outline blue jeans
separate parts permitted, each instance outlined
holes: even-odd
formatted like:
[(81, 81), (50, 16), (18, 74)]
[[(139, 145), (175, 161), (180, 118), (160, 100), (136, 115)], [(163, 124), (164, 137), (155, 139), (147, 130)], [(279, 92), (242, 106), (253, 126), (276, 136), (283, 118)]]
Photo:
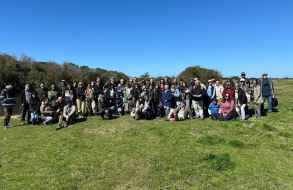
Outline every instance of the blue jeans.
[(272, 98), (274, 97), (270, 96), (265, 96), (267, 97), (263, 97), (263, 103), (264, 105), (265, 101), (268, 101), (268, 111), (271, 112), (272, 112)]

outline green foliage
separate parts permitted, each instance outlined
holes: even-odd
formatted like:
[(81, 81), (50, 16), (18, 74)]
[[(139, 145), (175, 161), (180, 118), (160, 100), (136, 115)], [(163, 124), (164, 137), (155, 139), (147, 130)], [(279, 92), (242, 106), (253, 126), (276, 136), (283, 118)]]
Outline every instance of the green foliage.
[(125, 74), (120, 72), (114, 71), (110, 71), (102, 69), (92, 69), (86, 66), (79, 66), (75, 64), (66, 62), (62, 64), (58, 64), (51, 62), (41, 62), (33, 61), (30, 57), (23, 56), (19, 59), (5, 54), (0, 54), (0, 64), (1, 68), (0, 73), (0, 88), (6, 83), (12, 84), (19, 90), (27, 83), (33, 84), (37, 86), (42, 82), (50, 84), (54, 83), (57, 84), (60, 80), (72, 81), (76, 80), (85, 82), (89, 82), (96, 79), (97, 77), (101, 77), (104, 81), (109, 79), (110, 77), (121, 78), (127, 79), (129, 77)]
[(182, 72), (178, 75), (178, 78), (183, 80), (188, 81), (193, 78), (198, 77), (199, 77), (202, 82), (205, 82), (212, 78), (217, 79), (221, 79), (222, 77), (222, 75), (218, 71), (210, 69), (203, 68), (198, 66), (192, 66), (194, 67), (189, 67), (187, 68)]

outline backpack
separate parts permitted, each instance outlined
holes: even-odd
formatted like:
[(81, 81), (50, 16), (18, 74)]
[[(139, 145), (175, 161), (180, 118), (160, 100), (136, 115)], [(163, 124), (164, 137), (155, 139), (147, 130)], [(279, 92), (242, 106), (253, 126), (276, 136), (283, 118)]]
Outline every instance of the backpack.
[(272, 107), (274, 107), (274, 108), (278, 106), (279, 103), (277, 98), (275, 97), (273, 97), (272, 100)]

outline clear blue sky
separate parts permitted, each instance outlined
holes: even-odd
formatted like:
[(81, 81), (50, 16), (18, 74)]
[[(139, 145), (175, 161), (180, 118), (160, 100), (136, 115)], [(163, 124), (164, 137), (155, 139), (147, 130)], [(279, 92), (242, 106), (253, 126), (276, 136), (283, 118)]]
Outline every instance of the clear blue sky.
[(237, 75), (242, 71), (246, 71), (249, 76), (257, 76), (264, 72), (268, 72), (274, 76), (293, 76), (293, 0), (287, 0), (22, 0), (3, 0), (1, 4), (0, 21), (0, 52), (12, 54), (18, 56), (25, 54), (35, 59), (44, 61), (51, 60), (59, 62), (69, 61), (78, 64), (122, 71), (130, 75), (140, 75), (148, 71), (152, 75), (176, 75), (187, 66), (196, 65), (217, 69), (226, 76)]

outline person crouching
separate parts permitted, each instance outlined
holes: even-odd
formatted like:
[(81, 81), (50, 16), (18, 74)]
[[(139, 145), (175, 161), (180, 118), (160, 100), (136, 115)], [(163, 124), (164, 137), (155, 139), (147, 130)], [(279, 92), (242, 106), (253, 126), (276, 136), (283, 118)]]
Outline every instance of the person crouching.
[(220, 115), (220, 119), (223, 120), (230, 120), (235, 118), (235, 102), (233, 98), (229, 96), (231, 95), (227, 93), (228, 94), (225, 94), (223, 99), (221, 103), (220, 104), (220, 112), (219, 110)]
[(63, 110), (62, 118), (63, 119), (59, 121), (59, 128), (65, 128), (70, 127), (71, 123), (72, 125), (75, 120), (76, 108), (76, 106), (70, 101), (69, 100), (66, 104), (66, 105)]
[(213, 120), (217, 120), (219, 117), (220, 116), (219, 111), (220, 105), (218, 103), (216, 98), (212, 99), (212, 101), (209, 106), (208, 109), (209, 114)]

